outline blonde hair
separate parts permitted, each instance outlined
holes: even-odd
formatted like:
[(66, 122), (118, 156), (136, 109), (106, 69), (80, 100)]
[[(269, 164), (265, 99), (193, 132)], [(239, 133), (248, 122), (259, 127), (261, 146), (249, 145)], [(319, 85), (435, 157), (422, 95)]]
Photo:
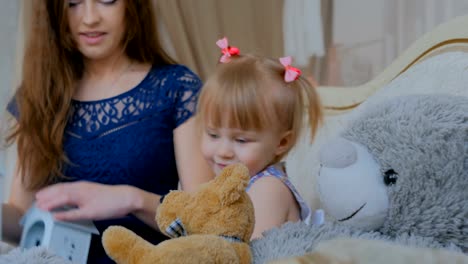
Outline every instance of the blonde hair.
[[(280, 132), (291, 131), (291, 142), (290, 147), (280, 158), (284, 157), (296, 143), (302, 131), (304, 118), (308, 115), (308, 120), (311, 130), (311, 139), (313, 139), (322, 120), (322, 110), (318, 96), (314, 88), (307, 79), (301, 76), (296, 80), (288, 83), (284, 82), (284, 75), (285, 69), (278, 60), (246, 54), (248, 55), (231, 56), (229, 63), (220, 63), (202, 88), (197, 107), (197, 117), (200, 124), (208, 122), (212, 125), (218, 127), (225, 125), (231, 128), (238, 128), (244, 130), (280, 129)], [(309, 108), (306, 115), (305, 107)]]

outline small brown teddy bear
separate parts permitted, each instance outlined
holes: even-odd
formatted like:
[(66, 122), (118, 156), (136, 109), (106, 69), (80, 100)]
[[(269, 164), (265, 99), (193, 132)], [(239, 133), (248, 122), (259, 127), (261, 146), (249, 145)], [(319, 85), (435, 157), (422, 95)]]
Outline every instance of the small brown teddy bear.
[(166, 196), (156, 212), (156, 222), (163, 233), (171, 237), (177, 237), (154, 245), (146, 241), (131, 231), (121, 226), (110, 226), (103, 234), (102, 243), (109, 257), (119, 264), (130, 263), (140, 264), (149, 263), (175, 263), (179, 264), (190, 263), (251, 263), (251, 253), (249, 245), (249, 241), (253, 231), (255, 221), (253, 205), (245, 190), (249, 180), (249, 172), (245, 166), (238, 164), (226, 167), (218, 177), (200, 187), (196, 193), (190, 193), (182, 191), (172, 191)]

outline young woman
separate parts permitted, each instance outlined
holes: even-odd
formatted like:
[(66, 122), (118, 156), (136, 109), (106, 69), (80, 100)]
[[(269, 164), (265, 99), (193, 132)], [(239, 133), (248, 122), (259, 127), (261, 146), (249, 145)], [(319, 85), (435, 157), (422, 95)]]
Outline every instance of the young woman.
[[(14, 177), (9, 206), (23, 213), (35, 201), (40, 208), (47, 210), (68, 206), (75, 209), (54, 213), (58, 220), (92, 219), (101, 232), (110, 225), (124, 225), (153, 243), (157, 243), (165, 238), (155, 230), (154, 215), (161, 196), (176, 188), (179, 181), (183, 189), (192, 190), (199, 184), (212, 178), (212, 174), (201, 156), (192, 118), (201, 85), (199, 78), (187, 68), (173, 63), (159, 45), (152, 0), (34, 0), (33, 15), (24, 58), (22, 82), (8, 109), (17, 120), (9, 139), (17, 143), (18, 155), (17, 173)], [(93, 237), (88, 263), (101, 263), (110, 262), (101, 246), (100, 237)]]

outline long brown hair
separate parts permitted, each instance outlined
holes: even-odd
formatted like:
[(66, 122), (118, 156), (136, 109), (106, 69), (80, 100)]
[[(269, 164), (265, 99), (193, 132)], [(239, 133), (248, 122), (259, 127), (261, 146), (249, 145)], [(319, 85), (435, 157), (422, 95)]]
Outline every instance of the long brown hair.
[(285, 156), (296, 143), (303, 129), (306, 116), (310, 130), (310, 135), (313, 139), (322, 120), (322, 108), (317, 92), (307, 79), (301, 76), (295, 81), (287, 83), (283, 80), (285, 69), (280, 63), (278, 59), (267, 58), (250, 54), (231, 56), (231, 61), (227, 63), (220, 63), (202, 88), (197, 107), (197, 117), (200, 125), (208, 123), (216, 127), (220, 127), (224, 125), (245, 130), (252, 130), (277, 129), (291, 132), (290, 146), (286, 152), (277, 158), (276, 162)]
[[(84, 65), (82, 56), (77, 49), (69, 30), (67, 14), (68, 10), (68, 2), (61, 0), (32, 0), (32, 11), (29, 30), (27, 35), (22, 70), (22, 82), (15, 95), (14, 102), (18, 111), (17, 121), (13, 127), (7, 139), (9, 143), (17, 142), (18, 154), (18, 168), (24, 186), (30, 190), (36, 190), (56, 181), (60, 177), (64, 176), (62, 172), (63, 166), (67, 161), (63, 148), (63, 139), (71, 102), (76, 82), (82, 77), (84, 70)], [(143, 63), (150, 63), (156, 65), (170, 64), (175, 62), (163, 51), (158, 38), (154, 8), (151, 0), (125, 0), (126, 7), (125, 16), (126, 33), (123, 40), (126, 54), (130, 59)]]

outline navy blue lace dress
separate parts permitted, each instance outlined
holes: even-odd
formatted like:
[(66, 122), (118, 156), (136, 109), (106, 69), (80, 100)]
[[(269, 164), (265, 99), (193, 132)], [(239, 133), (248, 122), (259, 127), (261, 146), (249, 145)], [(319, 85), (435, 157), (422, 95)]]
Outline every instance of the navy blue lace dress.
[[(71, 116), (66, 128), (64, 142), (64, 150), (71, 163), (65, 167), (65, 175), (70, 176), (72, 181), (83, 180), (115, 185), (120, 184), (131, 185), (156, 194), (162, 195), (177, 187), (178, 181), (173, 142), (173, 130), (193, 115), (201, 85), (200, 79), (186, 67), (179, 65), (154, 66), (143, 80), (134, 88), (120, 95), (107, 99), (95, 101), (73, 101)], [(145, 239), (155, 244), (166, 238), (131, 214), (123, 218), (94, 222), (101, 234), (109, 225), (119, 225), (127, 227)], [(92, 242), (88, 260), (89, 263), (112, 263), (107, 257), (102, 247), (100, 236), (94, 236)]]

